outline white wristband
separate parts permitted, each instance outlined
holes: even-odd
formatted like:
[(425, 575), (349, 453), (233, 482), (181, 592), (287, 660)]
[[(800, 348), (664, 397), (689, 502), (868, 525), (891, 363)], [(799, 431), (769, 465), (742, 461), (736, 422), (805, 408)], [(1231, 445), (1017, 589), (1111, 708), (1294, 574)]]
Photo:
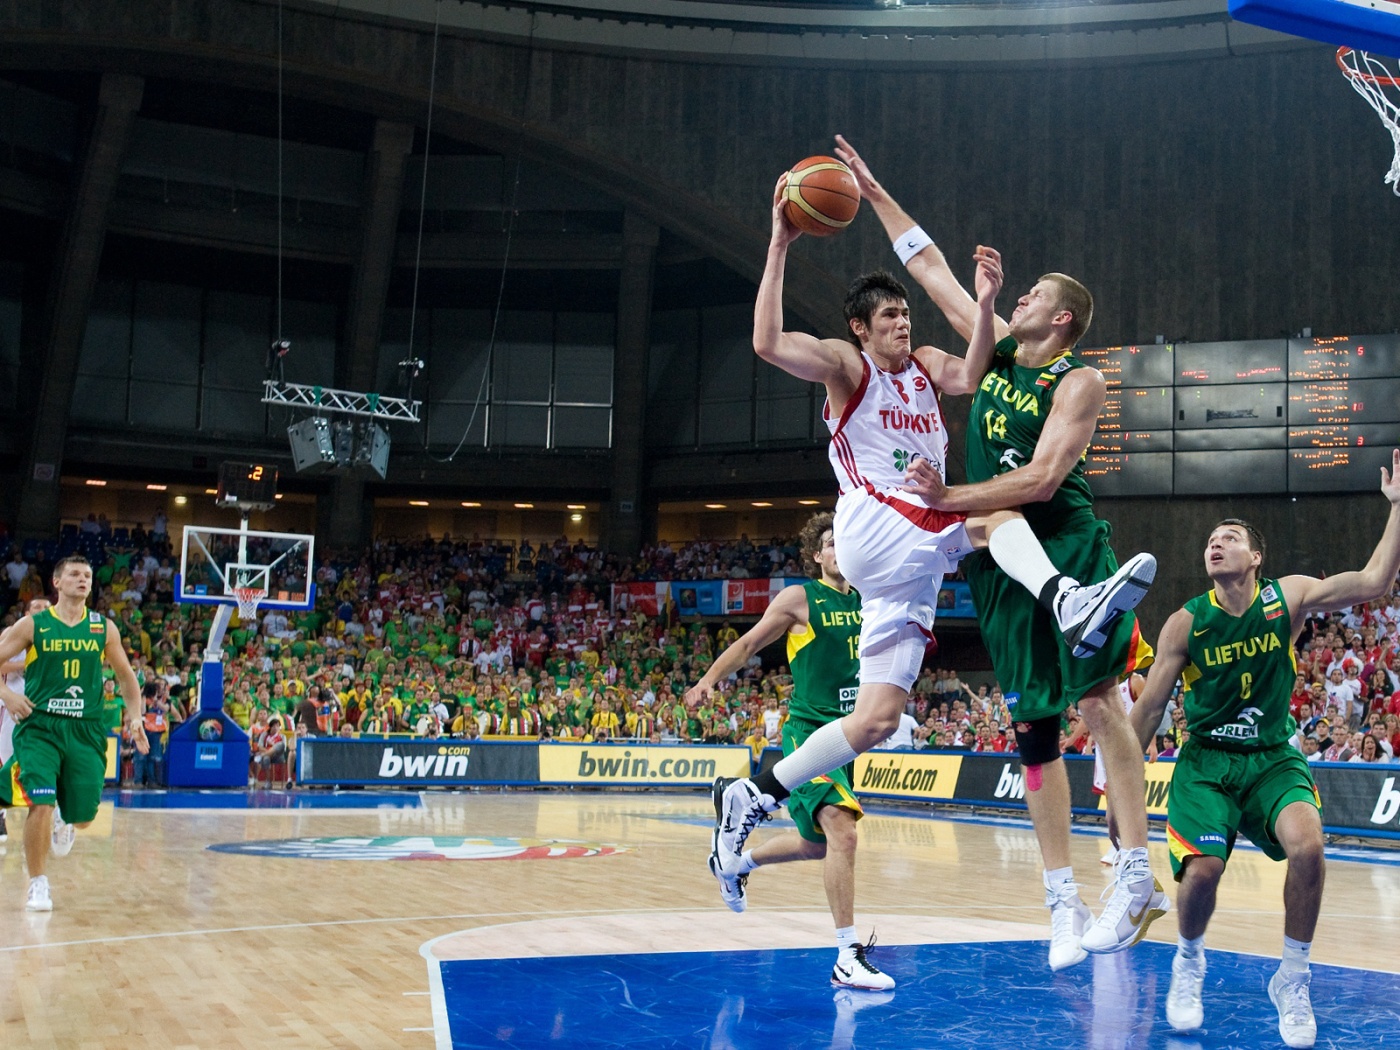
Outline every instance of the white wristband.
[(915, 225), (893, 241), (893, 249), (903, 264), (907, 266), (911, 259), (925, 248), (934, 244), (933, 239), (923, 230), (921, 226)]

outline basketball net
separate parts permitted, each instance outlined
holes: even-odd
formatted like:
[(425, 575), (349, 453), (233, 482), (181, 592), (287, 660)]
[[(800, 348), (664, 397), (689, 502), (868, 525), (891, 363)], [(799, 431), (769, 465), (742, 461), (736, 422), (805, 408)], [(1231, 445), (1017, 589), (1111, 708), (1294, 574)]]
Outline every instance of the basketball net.
[(1384, 180), (1400, 196), (1400, 102), (1394, 101), (1387, 93), (1387, 89), (1400, 100), (1400, 81), (1383, 62), (1366, 52), (1343, 46), (1336, 53), (1337, 64), (1351, 85), (1375, 110), (1391, 135), (1395, 150), (1391, 166)]
[(266, 597), (267, 592), (264, 588), (239, 586), (232, 589), (237, 602), (241, 621), (249, 621), (255, 618), (258, 605)]

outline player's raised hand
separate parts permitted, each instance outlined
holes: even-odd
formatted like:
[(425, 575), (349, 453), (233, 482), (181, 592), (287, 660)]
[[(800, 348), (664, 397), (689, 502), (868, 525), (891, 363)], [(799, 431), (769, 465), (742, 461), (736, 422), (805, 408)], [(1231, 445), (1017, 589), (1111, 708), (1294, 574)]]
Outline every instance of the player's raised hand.
[(785, 194), (789, 173), (785, 170), (778, 178), (774, 191), (772, 215), (772, 243), (782, 247), (789, 245), (801, 235), (801, 231), (790, 222), (784, 213)]
[(1000, 252), (987, 246), (979, 245), (974, 255), (976, 266), (975, 286), (978, 303), (994, 302), (1004, 283)]
[(1392, 465), (1389, 471), (1381, 467), (1381, 491), (1392, 504), (1400, 503), (1400, 449), (1395, 449), (1392, 454)]
[(900, 490), (909, 492), (922, 497), (930, 507), (938, 508), (941, 500), (945, 497), (947, 489), (942, 476), (935, 466), (922, 456), (917, 456), (905, 472), (903, 483), (899, 486)]
[(873, 202), (882, 199), (885, 195), (883, 188), (875, 178), (864, 160), (842, 135), (838, 134), (835, 137), (836, 145), (835, 152), (838, 158), (850, 168), (855, 178), (863, 199)]

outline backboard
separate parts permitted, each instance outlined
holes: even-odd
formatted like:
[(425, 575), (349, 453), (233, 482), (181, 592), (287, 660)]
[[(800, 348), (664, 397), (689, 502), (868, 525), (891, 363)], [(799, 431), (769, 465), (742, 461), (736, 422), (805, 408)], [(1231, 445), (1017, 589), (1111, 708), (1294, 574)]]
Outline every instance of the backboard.
[(1400, 0), (1229, 0), (1229, 13), (1234, 19), (1284, 33), (1389, 56), (1400, 56)]
[(308, 609), (314, 604), (314, 537), (310, 535), (188, 525), (182, 532), (179, 573), (175, 581), (175, 601), (194, 604), (238, 604), (237, 590), (251, 588), (267, 592), (256, 601), (261, 608)]

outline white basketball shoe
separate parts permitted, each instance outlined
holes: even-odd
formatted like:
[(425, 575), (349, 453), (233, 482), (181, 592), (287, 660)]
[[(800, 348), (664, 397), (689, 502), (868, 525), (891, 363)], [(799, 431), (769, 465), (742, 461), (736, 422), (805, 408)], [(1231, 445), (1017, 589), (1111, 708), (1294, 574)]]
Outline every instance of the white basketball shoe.
[(1203, 1023), (1202, 987), (1206, 969), (1205, 953), (1203, 948), (1195, 958), (1187, 957), (1178, 952), (1173, 959), (1171, 981), (1166, 1000), (1166, 1016), (1173, 1030), (1180, 1032), (1197, 1031)]
[(1086, 658), (1096, 654), (1106, 641), (1115, 622), (1122, 614), (1135, 608), (1146, 594), (1154, 578), (1157, 566), (1155, 558), (1151, 554), (1143, 553), (1132, 557), (1110, 577), (1098, 583), (1063, 586), (1052, 602), (1058, 625), (1075, 657)]

